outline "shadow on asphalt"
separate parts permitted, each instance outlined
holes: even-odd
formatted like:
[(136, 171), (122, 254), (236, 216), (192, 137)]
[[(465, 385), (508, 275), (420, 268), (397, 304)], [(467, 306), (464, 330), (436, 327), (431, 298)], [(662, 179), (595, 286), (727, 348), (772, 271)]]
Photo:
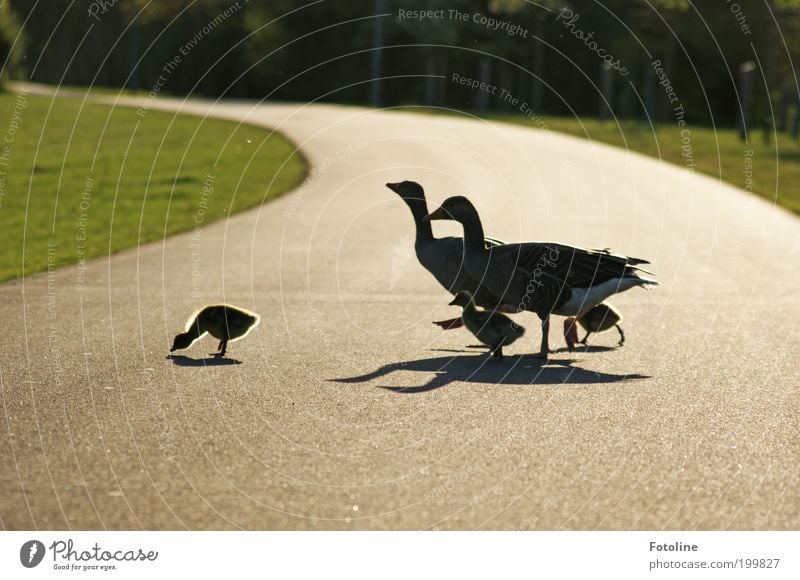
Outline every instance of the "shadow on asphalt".
[(210, 357), (197, 359), (181, 355), (167, 355), (166, 359), (170, 360), (177, 366), (199, 367), (210, 366), (225, 366), (242, 364), (240, 360), (225, 357), (219, 358)]
[[(613, 346), (591, 345), (586, 345), (576, 344), (574, 348), (574, 352), (579, 353), (585, 353), (606, 352), (613, 351), (623, 347), (620, 346)], [(567, 351), (567, 349), (562, 349), (563, 351)]]
[(353, 377), (329, 379), (334, 382), (345, 383), (360, 383), (372, 381), (396, 371), (405, 371), (435, 373), (434, 377), (424, 385), (410, 387), (376, 386), (400, 393), (416, 393), (430, 391), (457, 382), (501, 384), (508, 385), (585, 384), (609, 383), (652, 378), (650, 376), (637, 374), (618, 375), (587, 370), (573, 364), (577, 361), (572, 359), (556, 360), (551, 359), (546, 361), (529, 356), (506, 356), (503, 362), (495, 362), (485, 355), (476, 356), (444, 356), (390, 364), (381, 367), (370, 373)]
[[(578, 344), (577, 343), (574, 347), (574, 353), (591, 353), (608, 352), (618, 350), (621, 346), (584, 345)], [(467, 353), (471, 351), (462, 349), (432, 348), (431, 351), (436, 352)], [(489, 347), (485, 345), (466, 345), (464, 349), (481, 349), (488, 350)], [(552, 351), (556, 354), (569, 352), (568, 348), (564, 347)]]

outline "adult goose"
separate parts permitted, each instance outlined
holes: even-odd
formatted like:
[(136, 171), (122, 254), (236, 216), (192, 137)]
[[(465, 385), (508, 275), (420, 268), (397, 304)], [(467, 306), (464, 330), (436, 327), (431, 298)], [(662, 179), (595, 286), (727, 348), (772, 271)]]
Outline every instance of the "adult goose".
[[(463, 239), (455, 237), (434, 238), (430, 222), (424, 219), (428, 213), (424, 189), (419, 183), (412, 181), (405, 181), (397, 183), (386, 183), (387, 187), (399, 195), (411, 211), (416, 228), (415, 251), (418, 260), (423, 267), (430, 272), (443, 287), (453, 294), (465, 290), (470, 292), (476, 304), (484, 308), (509, 312), (518, 312), (517, 309), (501, 305), (496, 295), (483, 286), (464, 269), (463, 264), (464, 250)], [(461, 317), (449, 320), (433, 322), (445, 329), (454, 328), (462, 325)], [(498, 245), (502, 243), (491, 238), (482, 238), (485, 246)]]
[(477, 210), (465, 197), (457, 196), (449, 198), (436, 210), (425, 218), (460, 221), (464, 229), (464, 269), (504, 303), (536, 313), (542, 321), (542, 338), (540, 352), (535, 356), (546, 357), (549, 353), (549, 318), (551, 314), (580, 317), (610, 296), (636, 286), (657, 285), (656, 281), (641, 277), (640, 272), (649, 273), (637, 266), (648, 261), (614, 254), (607, 250), (591, 250), (550, 242), (529, 242), (486, 247), (483, 241), (483, 229)]

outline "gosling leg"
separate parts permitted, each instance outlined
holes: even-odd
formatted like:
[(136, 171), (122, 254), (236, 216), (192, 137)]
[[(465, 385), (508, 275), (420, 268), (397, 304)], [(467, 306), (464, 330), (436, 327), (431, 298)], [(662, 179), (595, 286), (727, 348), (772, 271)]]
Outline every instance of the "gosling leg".
[(614, 325), (618, 331), (620, 335), (620, 339), (618, 343), (618, 347), (623, 345), (625, 341), (625, 336), (623, 331), (619, 324)]
[(211, 355), (215, 358), (220, 358), (224, 356), (226, 351), (228, 339), (222, 339), (219, 344), (218, 349), (219, 347), (219, 352), (215, 353), (211, 353)]
[(579, 341), (580, 343), (585, 345), (587, 344), (587, 340), (589, 336), (592, 333), (589, 331), (587, 331), (587, 333), (584, 338), (580, 341)]
[(502, 341), (490, 349), (491, 351), (493, 361), (498, 362), (502, 362), (503, 358), (502, 345)]

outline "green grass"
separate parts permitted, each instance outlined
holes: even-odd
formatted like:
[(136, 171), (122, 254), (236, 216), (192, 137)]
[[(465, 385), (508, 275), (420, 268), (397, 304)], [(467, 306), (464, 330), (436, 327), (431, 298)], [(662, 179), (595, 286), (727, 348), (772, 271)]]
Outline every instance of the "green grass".
[[(27, 96), (23, 108), (14, 93), (0, 94), (0, 217), (4, 242), (0, 248), (0, 281), (43, 271), (48, 267), (48, 243), (55, 249), (55, 263), (59, 266), (77, 263), (79, 257), (93, 258), (194, 228), (197, 216), (205, 224), (257, 205), (298, 185), (305, 176), (306, 162), (286, 139), (263, 129), (222, 121), (150, 111), (140, 117), (135, 109), (92, 104), (66, 99), (43, 99)], [(7, 131), (19, 124), (12, 136)]]
[[(737, 130), (729, 128), (713, 128), (690, 125), (682, 128), (673, 123), (664, 123), (653, 126), (643, 121), (621, 121), (544, 116), (541, 121), (551, 130), (614, 145), (657, 158), (681, 167), (689, 166), (682, 150), (684, 144), (681, 129), (688, 129), (695, 171), (719, 179), (741, 189), (749, 190), (800, 215), (800, 145), (785, 133), (769, 135), (769, 142), (765, 144), (762, 131), (752, 131), (748, 143), (741, 142)], [(480, 114), (482, 118), (512, 123), (542, 129), (541, 125), (522, 115), (506, 114)], [(752, 182), (747, 183), (745, 172), (748, 161), (752, 161)], [(414, 107), (414, 111), (438, 113), (442, 110)], [(745, 152), (751, 152), (751, 157), (746, 161)]]

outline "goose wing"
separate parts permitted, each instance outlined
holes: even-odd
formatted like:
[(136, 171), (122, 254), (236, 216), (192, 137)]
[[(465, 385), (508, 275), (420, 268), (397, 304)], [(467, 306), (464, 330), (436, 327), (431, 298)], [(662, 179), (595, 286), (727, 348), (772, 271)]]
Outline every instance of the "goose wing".
[(496, 238), (485, 236), (484, 238), (484, 242), (487, 249), (491, 247), (496, 246), (504, 245), (506, 243), (501, 240), (496, 239)]
[(605, 250), (586, 249), (552, 242), (528, 242), (517, 244), (509, 244), (491, 248), (493, 263), (496, 255), (500, 262), (505, 264), (507, 268), (512, 267), (533, 274), (541, 273), (561, 281), (571, 288), (587, 288), (614, 279), (626, 277), (639, 277), (638, 273), (647, 271), (638, 267), (638, 264), (647, 264), (646, 260), (632, 258)]

